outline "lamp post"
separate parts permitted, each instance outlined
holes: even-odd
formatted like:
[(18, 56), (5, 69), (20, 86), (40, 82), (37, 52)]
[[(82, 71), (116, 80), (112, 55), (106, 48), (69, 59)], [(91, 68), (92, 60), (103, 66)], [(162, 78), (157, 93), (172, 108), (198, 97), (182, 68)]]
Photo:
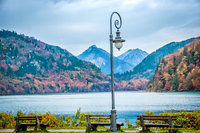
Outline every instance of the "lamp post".
[[(119, 51), (122, 46), (123, 46), (122, 42), (126, 41), (122, 39), (121, 40), (119, 29), (121, 28), (122, 22), (120, 14), (117, 12), (113, 12), (110, 17), (110, 53), (111, 69), (111, 92), (112, 102), (111, 119), (111, 131), (112, 133), (116, 133), (117, 132), (116, 119), (116, 112), (115, 105), (114, 88), (114, 81), (113, 64), (113, 43), (115, 43), (115, 46)], [(112, 29), (112, 18), (115, 13), (119, 18), (119, 21), (117, 18), (114, 22), (115, 27), (117, 30), (115, 40), (113, 40)]]

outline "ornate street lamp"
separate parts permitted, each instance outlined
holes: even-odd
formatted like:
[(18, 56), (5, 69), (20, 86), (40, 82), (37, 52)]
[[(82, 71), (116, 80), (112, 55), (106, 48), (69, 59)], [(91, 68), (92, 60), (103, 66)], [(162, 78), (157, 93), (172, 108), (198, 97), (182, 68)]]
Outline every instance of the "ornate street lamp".
[[(116, 133), (117, 132), (116, 117), (115, 101), (114, 94), (114, 81), (113, 64), (113, 42), (115, 43), (115, 47), (119, 50), (121, 49), (123, 45), (122, 42), (125, 42), (125, 40), (121, 39), (119, 29), (121, 28), (122, 22), (120, 14), (117, 12), (113, 12), (110, 17), (110, 53), (111, 69), (111, 90), (112, 102), (111, 119), (111, 131), (112, 133)], [(117, 30), (115, 40), (113, 40), (112, 29), (112, 18), (115, 13), (119, 18), (119, 20), (117, 19), (114, 21), (115, 27)]]

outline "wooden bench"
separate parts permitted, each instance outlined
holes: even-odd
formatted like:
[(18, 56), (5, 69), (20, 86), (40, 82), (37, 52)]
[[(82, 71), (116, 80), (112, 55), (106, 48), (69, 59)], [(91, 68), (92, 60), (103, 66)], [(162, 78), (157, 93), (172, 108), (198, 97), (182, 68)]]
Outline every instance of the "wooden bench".
[(42, 130), (46, 130), (46, 127), (49, 125), (45, 123), (41, 123), (42, 117), (43, 116), (21, 116), (23, 117), (18, 116), (16, 117), (15, 118), (16, 122), (16, 126), (15, 131), (18, 132), (21, 130), (24, 131), (26, 131), (28, 126), (33, 127), (35, 127), (34, 131), (37, 131), (37, 128)]
[[(97, 131), (97, 127), (100, 126), (111, 126), (111, 115), (86, 115), (87, 126), (86, 131), (88, 133), (90, 133), (90, 130)], [(120, 130), (121, 126), (124, 126), (124, 123), (117, 123), (117, 130)]]
[[(140, 120), (140, 124), (142, 128), (142, 131), (150, 130), (147, 128), (152, 127), (164, 127), (169, 128), (169, 133), (173, 133), (178, 131), (177, 128), (182, 128), (182, 125), (173, 124), (172, 122), (173, 120), (177, 120), (177, 117), (175, 116), (168, 116), (152, 115), (138, 115), (137, 118), (137, 120)], [(155, 121), (164, 121), (164, 124), (163, 122), (161, 123), (155, 123)], [(148, 120), (149, 122), (150, 123), (145, 123), (145, 120)]]

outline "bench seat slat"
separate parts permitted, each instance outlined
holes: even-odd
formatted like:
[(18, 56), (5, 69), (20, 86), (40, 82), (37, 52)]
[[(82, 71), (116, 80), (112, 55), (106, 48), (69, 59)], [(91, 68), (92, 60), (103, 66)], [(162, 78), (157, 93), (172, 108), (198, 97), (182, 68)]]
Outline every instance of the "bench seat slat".
[[(25, 125), (30, 126), (28, 125), (32, 126), (35, 126), (37, 124), (33, 123), (20, 123), (20, 125)], [(40, 123), (40, 125), (49, 125), (45, 123), (44, 123)]]
[[(168, 118), (170, 116), (160, 115), (137, 115), (137, 117), (143, 116), (144, 117), (161, 117), (166, 118), (167, 117)], [(171, 116), (172, 118), (176, 118), (178, 116)]]
[(86, 116), (93, 117), (106, 117), (110, 118), (112, 116), (110, 115), (88, 115)]
[[(168, 121), (168, 118), (153, 117), (151, 118), (152, 117), (147, 118), (143, 117), (143, 120), (159, 120)], [(172, 118), (172, 120), (178, 120), (176, 118)], [(140, 118), (137, 118), (137, 120), (140, 120)]]
[(180, 125), (173, 125), (175, 129), (176, 128), (182, 128), (184, 126)]
[(34, 123), (20, 123), (20, 125), (25, 126), (36, 126), (36, 124)]
[(176, 128), (182, 128), (183, 126), (182, 125), (174, 124), (173, 127)]
[(169, 124), (156, 124), (146, 123), (145, 126), (148, 127), (169, 127)]
[[(105, 125), (110, 126), (111, 124), (112, 123), (100, 122), (95, 122), (97, 123), (93, 122), (92, 121), (91, 125), (100, 125), (100, 126), (104, 125), (107, 126)], [(122, 126), (125, 124), (123, 123), (117, 123), (117, 125)]]
[(111, 125), (111, 123), (101, 122), (95, 122), (97, 123), (92, 122), (91, 125)]
[[(148, 127), (169, 127), (169, 124), (155, 124), (149, 123), (145, 123), (145, 126)], [(173, 125), (174, 128), (181, 128), (183, 126), (181, 125)]]
[(118, 126), (124, 126), (124, 123), (117, 123)]
[(48, 124), (44, 123), (40, 123), (40, 126), (48, 126)]
[(109, 119), (111, 118), (103, 117), (90, 117), (90, 119)]

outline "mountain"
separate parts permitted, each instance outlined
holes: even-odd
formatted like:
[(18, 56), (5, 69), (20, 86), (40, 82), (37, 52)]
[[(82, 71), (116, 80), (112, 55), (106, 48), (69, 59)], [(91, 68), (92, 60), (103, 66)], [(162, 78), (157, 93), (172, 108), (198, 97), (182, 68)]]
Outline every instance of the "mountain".
[(200, 91), (200, 41), (199, 39), (195, 39), (194, 41), (189, 44), (185, 45), (183, 49), (182, 47), (177, 53), (172, 53), (162, 58), (158, 66), (153, 79), (149, 84), (148, 87), (149, 87), (149, 91), (194, 91)]
[[(110, 76), (104, 75), (96, 65), (86, 61), (80, 60), (69, 52), (68, 51), (57, 46), (50, 45), (31, 37), (26, 36), (22, 34), (18, 34), (14, 32), (2, 30), (0, 32), (0, 95), (17, 94), (34, 94), (57, 93), (62, 93), (85, 92), (101, 92), (110, 91)], [(145, 90), (148, 80), (142, 79), (126, 81), (114, 79), (114, 87), (116, 91), (130, 91)]]
[(148, 53), (144, 51), (137, 48), (138, 49), (130, 49), (124, 53), (122, 55), (118, 56), (118, 59), (125, 61), (127, 63), (132, 64), (130, 65), (135, 66), (139, 64), (148, 54)]
[(15, 32), (8, 31), (2, 30), (0, 33), (0, 94), (29, 94), (48, 93), (71, 92), (77, 92), (104, 91), (109, 91), (109, 77), (108, 77), (101, 73), (100, 69), (93, 64), (92, 63), (80, 60), (74, 56), (69, 52), (57, 46), (52, 46), (28, 36), (20, 35)]
[(197, 38), (190, 38), (190, 39), (179, 42), (172, 42), (160, 48), (154, 52), (150, 54), (145, 58), (144, 58), (142, 62), (137, 65), (132, 71), (126, 72), (122, 74), (117, 74), (114, 76), (122, 80), (139, 79), (141, 78), (152, 79), (152, 78), (154, 74), (158, 64), (161, 58), (169, 54), (170, 53), (176, 52), (181, 48), (185, 46), (186, 44), (190, 43), (195, 39), (200, 39), (200, 37), (195, 37)]
[[(110, 74), (110, 54), (104, 50), (100, 48), (96, 47), (96, 45), (93, 45), (90, 47), (77, 57), (79, 58), (79, 59), (87, 61), (94, 63), (97, 67), (99, 67), (104, 74)], [(115, 57), (114, 58), (114, 72), (117, 73), (123, 73), (123, 72), (131, 70), (134, 67), (129, 64)]]

